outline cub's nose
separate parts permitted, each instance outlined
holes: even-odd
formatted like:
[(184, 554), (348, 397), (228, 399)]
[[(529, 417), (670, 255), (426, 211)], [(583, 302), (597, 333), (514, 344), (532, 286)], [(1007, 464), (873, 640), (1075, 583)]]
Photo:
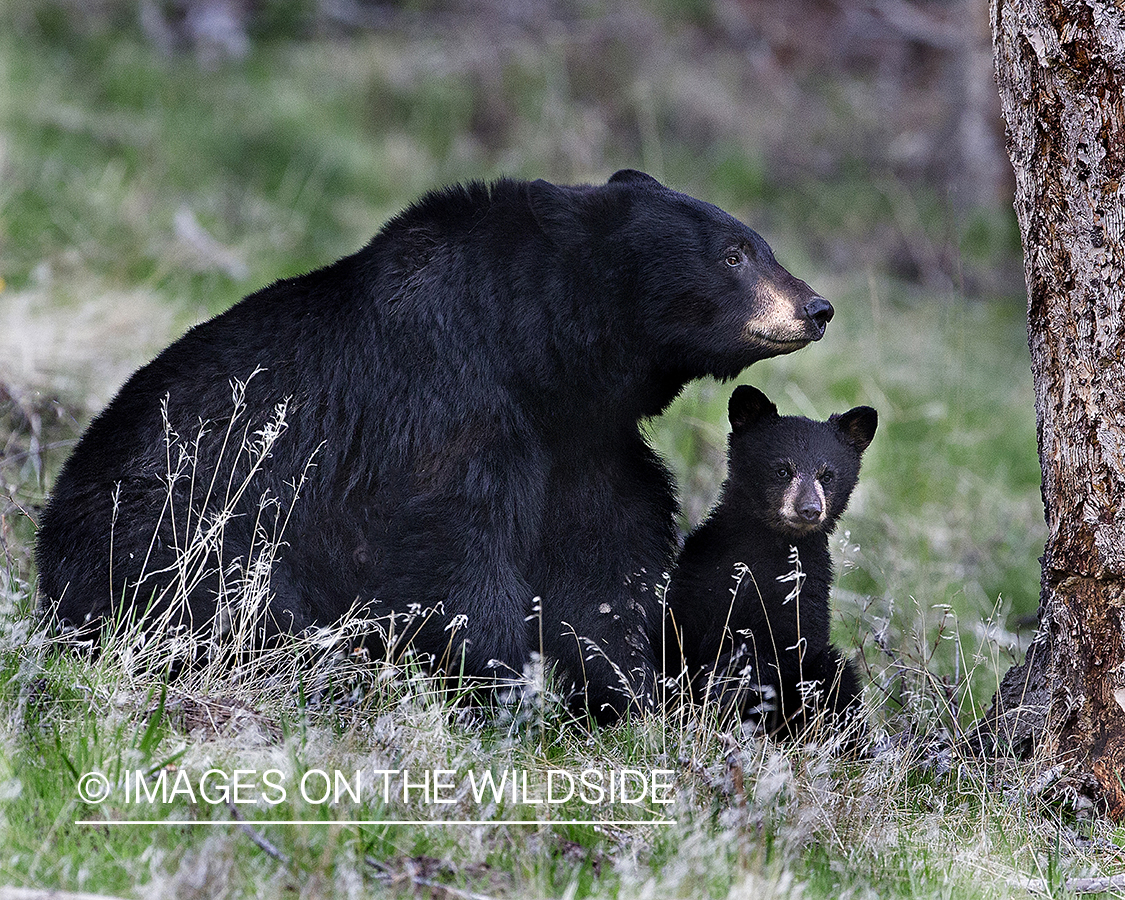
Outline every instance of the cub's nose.
[(827, 325), (833, 317), (834, 309), (828, 301), (819, 295), (814, 295), (804, 306), (804, 315), (812, 324), (816, 333), (814, 340), (819, 340), (823, 335)]
[(798, 515), (801, 520), (808, 523), (814, 523), (819, 522), (822, 512), (822, 506), (817, 500), (809, 499), (800, 504), (797, 510)]

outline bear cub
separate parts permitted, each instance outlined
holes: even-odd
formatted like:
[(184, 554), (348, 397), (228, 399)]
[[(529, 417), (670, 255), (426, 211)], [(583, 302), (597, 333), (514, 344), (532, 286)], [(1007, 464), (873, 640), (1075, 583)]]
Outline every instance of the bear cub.
[(694, 700), (717, 703), (723, 716), (737, 716), (774, 734), (797, 738), (821, 709), (837, 720), (859, 707), (859, 686), (854, 668), (829, 641), (829, 592), (834, 574), (827, 541), (857, 482), (862, 456), (876, 432), (877, 412), (863, 405), (820, 422), (801, 417), (779, 415), (776, 406), (758, 389), (740, 385), (729, 399), (730, 434), (727, 477), (719, 501), (706, 520), (687, 537), (666, 594), (665, 674), (686, 674)]

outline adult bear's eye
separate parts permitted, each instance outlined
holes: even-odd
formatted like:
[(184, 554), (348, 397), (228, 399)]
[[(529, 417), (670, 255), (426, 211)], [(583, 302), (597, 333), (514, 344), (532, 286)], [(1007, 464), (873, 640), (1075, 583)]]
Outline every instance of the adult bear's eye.
[(730, 251), (727, 255), (725, 261), (727, 265), (733, 268), (739, 266), (743, 260), (743, 256), (741, 252), (737, 251)]

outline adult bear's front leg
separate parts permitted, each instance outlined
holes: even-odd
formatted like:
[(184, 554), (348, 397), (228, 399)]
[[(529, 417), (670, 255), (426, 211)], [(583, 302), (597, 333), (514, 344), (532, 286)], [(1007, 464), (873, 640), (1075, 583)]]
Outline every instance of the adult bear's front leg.
[(571, 459), (553, 469), (546, 507), (541, 558), (543, 567), (531, 583), (542, 586), (541, 613), (542, 650), (559, 664), (559, 678), (576, 686), (576, 699), (598, 722), (611, 722), (627, 714), (644, 713), (654, 708), (656, 673), (655, 647), (662, 627), (658, 592), (673, 558), (675, 501), (669, 474), (636, 432), (606, 450)]
[[(373, 652), (398, 661), (412, 653), (429, 666), (471, 684), (504, 686), (522, 680), (532, 647), (532, 627), (527, 618), (536, 590), (526, 579), (526, 557), (537, 533), (537, 509), (542, 506), (541, 492), (525, 479), (495, 477), (486, 480), (491, 495), (485, 497), (467, 473), (459, 471), (426, 493), (416, 492), (401, 499), (390, 493), (367, 510), (363, 532), (360, 594), (375, 621), (369, 643)], [(514, 468), (523, 475), (533, 473), (531, 466)]]

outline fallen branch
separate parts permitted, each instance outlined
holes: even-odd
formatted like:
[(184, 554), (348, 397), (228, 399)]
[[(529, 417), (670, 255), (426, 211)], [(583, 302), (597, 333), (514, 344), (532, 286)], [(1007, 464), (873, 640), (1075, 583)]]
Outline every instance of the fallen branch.
[(294, 868), (292, 860), (259, 832), (249, 824), (238, 808), (228, 800), (228, 806), (238, 828), (245, 834), (264, 852), (272, 858), (280, 862), (288, 868)]
[(494, 900), (490, 896), (476, 893), (447, 885), (425, 876), (414, 870), (409, 860), (401, 872), (396, 872), (385, 863), (367, 854), (364, 859), (365, 863), (376, 870), (379, 879), (387, 884), (392, 884), (405, 879), (415, 886), (426, 887), (435, 892), (461, 900)]
[[(1112, 876), (1085, 877), (1066, 879), (1061, 886), (1063, 893), (1086, 894), (1096, 894), (1125, 888), (1125, 872)], [(1055, 892), (1046, 879), (1027, 877), (1010, 881), (1011, 886), (1021, 888), (1033, 894), (1053, 895)]]
[[(431, 890), (459, 900), (494, 900), (488, 896), (450, 886), (422, 875), (407, 861), (401, 871), (396, 871), (385, 863), (368, 854), (363, 861), (376, 871), (378, 879), (388, 885), (405, 880), (416, 886), (425, 887)], [(237, 827), (253, 841), (267, 855), (291, 869), (297, 869), (292, 859), (278, 848), (248, 822), (237, 807), (228, 802), (228, 806)], [(49, 892), (37, 892), (32, 896), (15, 895), (9, 897), (0, 890), (0, 900), (117, 900), (117, 898), (102, 898), (91, 895), (66, 895)]]

